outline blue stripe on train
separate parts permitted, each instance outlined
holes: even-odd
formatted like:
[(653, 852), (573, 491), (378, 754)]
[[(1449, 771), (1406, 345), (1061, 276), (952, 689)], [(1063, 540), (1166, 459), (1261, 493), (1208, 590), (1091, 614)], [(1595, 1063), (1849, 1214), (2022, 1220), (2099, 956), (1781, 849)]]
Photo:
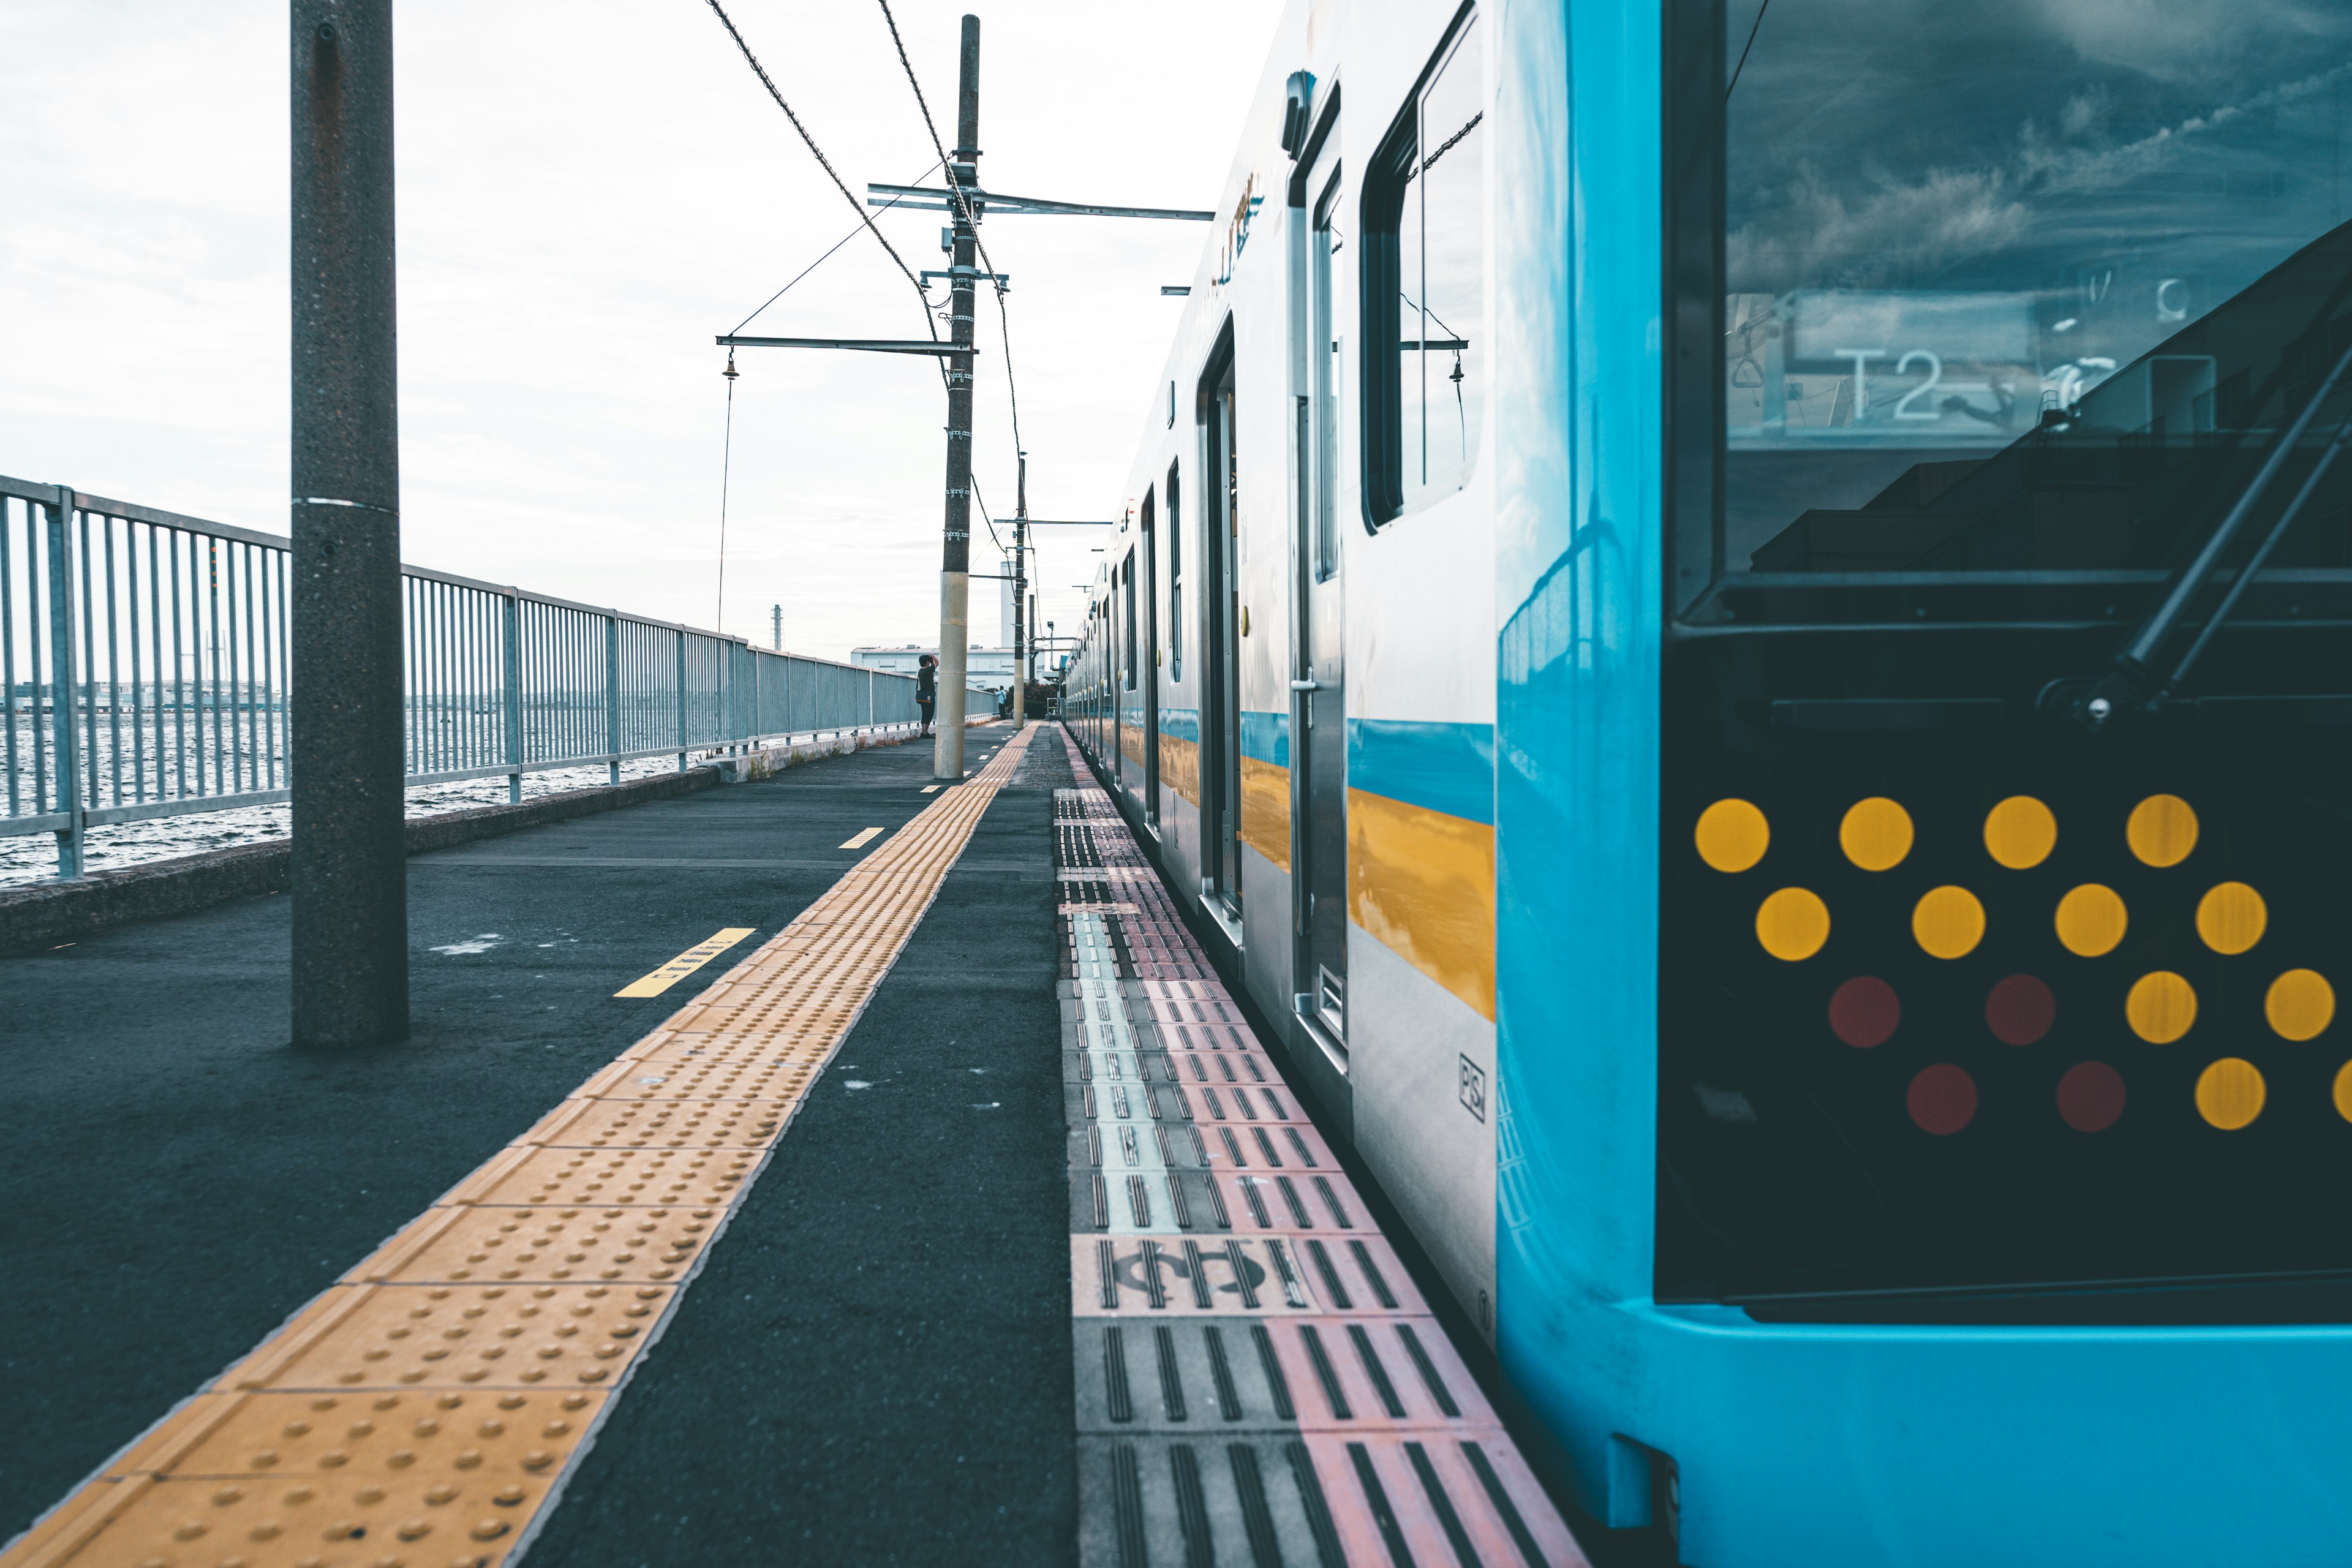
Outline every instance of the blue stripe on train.
[(1494, 825), (1495, 754), (1492, 725), (1432, 721), (1351, 719), (1348, 722), (1348, 781), (1349, 787), (1487, 826)]

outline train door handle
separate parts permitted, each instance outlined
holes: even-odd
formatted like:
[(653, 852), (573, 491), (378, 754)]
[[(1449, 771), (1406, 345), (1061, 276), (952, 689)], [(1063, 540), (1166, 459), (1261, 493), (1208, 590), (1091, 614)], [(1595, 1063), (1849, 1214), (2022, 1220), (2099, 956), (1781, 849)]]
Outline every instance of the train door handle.
[(1313, 679), (1294, 679), (1289, 682), (1289, 689), (1295, 692), (1312, 692), (1321, 689), (1320, 683)]

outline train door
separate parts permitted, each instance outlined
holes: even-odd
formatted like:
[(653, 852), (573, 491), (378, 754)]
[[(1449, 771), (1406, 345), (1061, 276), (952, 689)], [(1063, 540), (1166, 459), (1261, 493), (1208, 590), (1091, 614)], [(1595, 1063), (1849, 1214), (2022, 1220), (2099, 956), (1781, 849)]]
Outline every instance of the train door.
[(1293, 554), (1297, 631), (1292, 689), (1293, 766), (1304, 769), (1295, 795), (1294, 870), (1298, 924), (1296, 1007), (1340, 1066), (1347, 1049), (1347, 900), (1345, 603), (1338, 500), (1339, 342), (1332, 295), (1339, 186), (1336, 141), (1325, 141), (1335, 153), (1314, 170), (1307, 188), (1314, 204), (1307, 241), (1304, 309), (1297, 319), (1305, 335), (1300, 364), (1303, 389), (1297, 398), (1298, 535)]
[(1208, 594), (1205, 620), (1206, 678), (1203, 683), (1203, 890), (1230, 920), (1239, 920), (1243, 898), (1239, 837), (1241, 734), (1239, 662), (1237, 411), (1230, 328), (1202, 382), (1202, 416), (1205, 426), (1206, 482), (1202, 485), (1203, 565)]
[(1141, 715), (1143, 809), (1147, 824), (1156, 831), (1160, 824), (1160, 752), (1159, 690), (1160, 660), (1158, 603), (1158, 551), (1154, 496), (1147, 490), (1139, 514), (1141, 584), (1139, 610), (1142, 630)]

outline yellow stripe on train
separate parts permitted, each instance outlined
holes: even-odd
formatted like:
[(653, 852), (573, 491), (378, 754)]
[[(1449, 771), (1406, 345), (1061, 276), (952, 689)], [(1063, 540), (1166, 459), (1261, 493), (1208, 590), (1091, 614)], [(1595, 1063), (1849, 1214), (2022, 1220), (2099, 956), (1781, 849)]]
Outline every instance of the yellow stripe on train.
[(1488, 1020), (1496, 1018), (1495, 944), (1495, 839), (1492, 826), (1352, 788), (1348, 791), (1349, 910), (1353, 921)]

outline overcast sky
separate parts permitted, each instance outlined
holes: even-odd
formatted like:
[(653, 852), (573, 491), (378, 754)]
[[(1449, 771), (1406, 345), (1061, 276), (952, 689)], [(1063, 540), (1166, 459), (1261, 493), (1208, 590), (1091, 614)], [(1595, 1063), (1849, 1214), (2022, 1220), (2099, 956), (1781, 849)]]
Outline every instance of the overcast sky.
[[(716, 614), (724, 353), (711, 343), (856, 224), (702, 0), (396, 0), (404, 558), (415, 563), (708, 627)], [(288, 526), (288, 19), (280, 0), (5, 0), (0, 31), (0, 473), (283, 533)], [(840, 658), (856, 643), (929, 641), (935, 632), (945, 402), (928, 360), (751, 349), (739, 356), (724, 627), (764, 644), (779, 601), (792, 649)], [(982, 10), (982, 182), (1026, 196), (1194, 208), (1213, 206), (1276, 21), (1276, 0), (1186, 0), (1181, 6), (1010, 0)], [(1034, 514), (1092, 517), (1112, 509), (1180, 305), (1157, 287), (1190, 280), (1208, 225), (1011, 216), (985, 224), (982, 237), (1014, 287), (1008, 301)], [(874, 0), (728, 0), (739, 26), (848, 183), (915, 181), (935, 156)], [(748, 329), (781, 335), (925, 336), (915, 295), (869, 237), (857, 237)], [(1013, 447), (992, 309), (983, 303), (974, 460), (991, 511), (1013, 510)], [(952, 142), (958, 5), (894, 0), (943, 138)], [(1066, 621), (1094, 562), (1078, 530), (1043, 539), (1046, 613)], [(939, 267), (939, 215), (896, 212), (878, 220), (912, 267)], [(974, 584), (974, 638), (996, 639), (994, 584)], [(993, 569), (976, 519), (974, 569)]]

